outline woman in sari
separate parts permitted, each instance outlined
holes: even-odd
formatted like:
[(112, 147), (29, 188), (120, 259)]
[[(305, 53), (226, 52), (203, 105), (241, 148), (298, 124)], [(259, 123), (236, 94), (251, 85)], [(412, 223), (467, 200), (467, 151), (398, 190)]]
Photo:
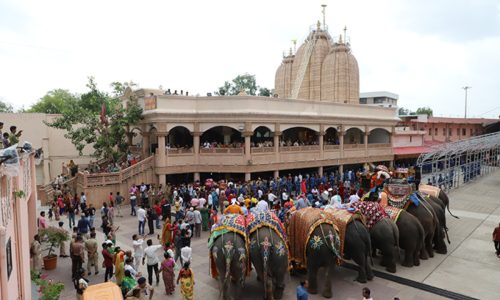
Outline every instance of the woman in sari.
[(121, 285), (124, 275), (124, 264), (125, 254), (123, 250), (122, 250), (118, 247), (116, 247), (115, 250), (116, 251), (115, 258), (115, 271), (116, 283), (117, 285)]
[(173, 252), (170, 248), (164, 255), (164, 259), (165, 258), (161, 264), (160, 269), (165, 287), (165, 291), (166, 295), (173, 295), (173, 294), (175, 290), (174, 277), (175, 279), (174, 271), (174, 267), (175, 263), (173, 257)]
[(206, 202), (200, 210), (200, 213), (202, 217), (202, 230), (204, 231), (208, 231), (209, 229), (209, 225), (210, 211), (209, 211), (207, 203)]
[(171, 244), (172, 242), (172, 225), (170, 219), (171, 218), (167, 218), (164, 223), (162, 231), (161, 240), (161, 245), (165, 247), (165, 246), (167, 243)]
[(186, 262), (183, 267), (179, 272), (179, 274), (177, 279), (177, 283), (178, 285), (180, 281), (180, 286), (182, 298), (184, 300), (193, 300), (194, 298), (194, 283), (195, 285), (193, 272), (189, 267), (189, 262)]

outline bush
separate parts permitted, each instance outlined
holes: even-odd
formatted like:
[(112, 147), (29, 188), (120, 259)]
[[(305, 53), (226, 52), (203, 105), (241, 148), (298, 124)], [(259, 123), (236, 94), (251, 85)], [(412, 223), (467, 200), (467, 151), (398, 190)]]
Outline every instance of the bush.
[(46, 280), (47, 275), (40, 275), (39, 273), (31, 271), (31, 280), (39, 287), (38, 291), (40, 296), (39, 300), (58, 300), (60, 295), (64, 288), (64, 284), (60, 282), (54, 282), (51, 280)]
[(53, 255), (52, 253), (54, 249), (54, 248), (59, 247), (61, 243), (66, 241), (69, 240), (69, 233), (65, 230), (61, 228), (50, 226), (50, 227), (43, 229), (39, 229), (39, 234), (42, 240), (47, 242), (50, 244), (49, 251), (47, 256), (49, 257)]

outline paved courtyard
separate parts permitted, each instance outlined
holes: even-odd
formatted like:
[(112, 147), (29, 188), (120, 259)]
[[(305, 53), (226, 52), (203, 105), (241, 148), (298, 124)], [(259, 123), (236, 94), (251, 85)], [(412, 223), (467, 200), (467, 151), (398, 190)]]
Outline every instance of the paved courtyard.
[[(474, 181), (450, 193), (451, 211), (461, 219), (455, 219), (448, 215), (447, 218), (451, 242), (447, 256), (437, 254), (434, 258), (422, 262), (421, 267), (405, 268), (399, 265), (396, 275), (479, 299), (500, 299), (500, 293), (500, 259), (496, 257), (491, 239), (492, 230), (500, 221), (500, 170), (491, 175)], [(362, 299), (361, 292), (362, 287), (366, 286), (370, 288), (374, 299), (392, 299), (396, 297), (403, 299), (446, 299), (439, 296), (377, 277), (367, 284), (360, 284), (354, 281), (355, 272), (344, 268), (337, 268), (334, 275), (333, 284), (334, 299)], [(193, 256), (192, 267), (195, 274), (195, 299), (219, 299), (218, 283), (209, 276), (207, 250), (208, 233), (204, 232), (201, 238), (192, 240)], [(70, 279), (71, 262), (69, 258), (59, 258), (57, 270), (47, 272), (50, 278), (64, 282), (66, 287), (60, 299), (76, 299), (75, 292)], [(137, 220), (127, 214), (126, 218), (116, 218), (116, 223), (121, 227), (117, 233), (117, 244), (126, 249), (130, 248), (132, 234), (137, 231)], [(246, 282), (245, 288), (240, 299), (261, 299), (264, 288), (257, 282), (254, 271)], [(288, 277), (285, 293), (283, 299), (295, 299), (295, 289), (301, 277)], [(163, 283), (156, 287), (156, 294), (152, 299), (180, 299), (178, 288), (175, 296), (165, 296)], [(104, 269), (97, 275), (89, 276), (90, 284), (103, 283)], [(309, 299), (324, 299), (319, 295), (312, 295)], [(98, 234), (100, 243), (104, 235)], [(150, 238), (157, 242), (156, 235)], [(62, 218), (67, 224), (67, 217)], [(145, 272), (145, 266), (140, 271)], [(375, 267), (378, 271), (383, 269)]]

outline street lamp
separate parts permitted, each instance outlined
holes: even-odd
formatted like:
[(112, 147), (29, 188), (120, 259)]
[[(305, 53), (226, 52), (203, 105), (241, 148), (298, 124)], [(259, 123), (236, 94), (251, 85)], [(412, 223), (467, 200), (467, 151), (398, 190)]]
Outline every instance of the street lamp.
[(463, 88), (465, 92), (465, 113), (464, 117), (466, 120), (467, 116), (467, 101), (468, 89), (469, 89), (473, 88), (469, 86), (464, 86)]

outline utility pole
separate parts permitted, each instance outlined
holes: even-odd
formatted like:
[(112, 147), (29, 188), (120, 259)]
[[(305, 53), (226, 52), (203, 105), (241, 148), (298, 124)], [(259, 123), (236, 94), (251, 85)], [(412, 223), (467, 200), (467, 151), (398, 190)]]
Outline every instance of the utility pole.
[(466, 120), (467, 116), (467, 102), (468, 90), (472, 88), (473, 87), (468, 86), (464, 86), (463, 88), (465, 92), (465, 112), (464, 117)]

